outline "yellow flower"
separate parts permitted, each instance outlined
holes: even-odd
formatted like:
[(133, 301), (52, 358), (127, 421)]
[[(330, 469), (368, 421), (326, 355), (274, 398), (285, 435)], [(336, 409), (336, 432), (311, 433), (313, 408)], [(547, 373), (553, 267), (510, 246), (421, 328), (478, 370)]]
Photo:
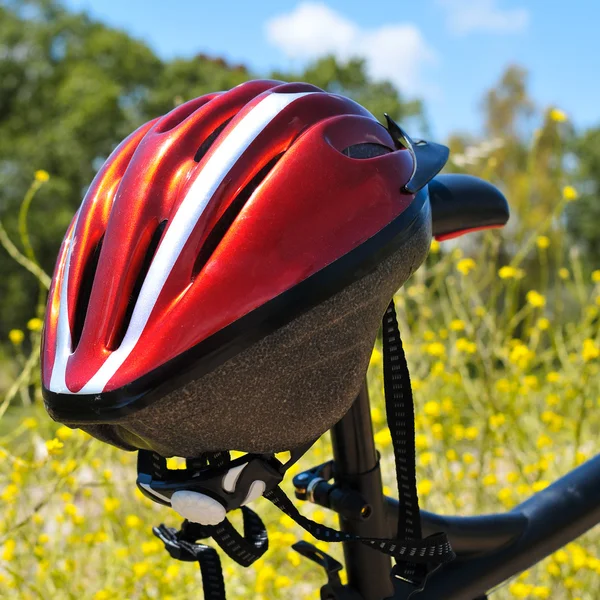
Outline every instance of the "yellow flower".
[(510, 266), (504, 266), (499, 269), (498, 274), (501, 279), (521, 279), (524, 275), (524, 270)]
[(541, 249), (546, 249), (549, 247), (550, 243), (550, 239), (546, 236), (537, 236), (536, 243), (537, 247)]
[(558, 272), (560, 278), (564, 280), (568, 279), (570, 275), (570, 274), (568, 269), (563, 267), (564, 268), (560, 268)]
[(274, 585), (276, 589), (279, 589), (289, 587), (292, 585), (292, 580), (288, 577), (284, 575), (280, 575), (275, 578)]
[(426, 352), (432, 356), (437, 357), (442, 357), (445, 353), (445, 347), (442, 343), (438, 342), (428, 343), (426, 347)]
[(475, 463), (475, 456), (472, 454), (467, 452), (462, 455), (462, 459), (463, 461), (466, 465), (470, 465)]
[(93, 600), (111, 600), (111, 595), (109, 591), (105, 590), (100, 590), (93, 595)]
[(160, 552), (163, 547), (158, 540), (150, 540), (141, 544), (141, 548), (144, 555), (156, 554)]
[(534, 483), (533, 482), (532, 488), (534, 492), (538, 492), (541, 491), (550, 485), (550, 482), (545, 480), (541, 480)]
[(108, 540), (108, 536), (106, 532), (101, 530), (94, 533), (96, 534), (92, 536), (92, 541), (99, 544), (102, 543), (106, 542)]
[(553, 556), (554, 559), (557, 563), (562, 564), (567, 564), (569, 560), (569, 559), (568, 555), (566, 551), (561, 549), (556, 552)]
[(465, 427), (460, 424), (455, 424), (452, 428), (453, 435), (456, 440), (460, 442), (463, 438), (464, 440), (465, 432)]
[(600, 559), (593, 557), (588, 557), (587, 561), (587, 565), (589, 569), (594, 571), (595, 573), (600, 574)]
[(550, 325), (550, 323), (549, 319), (545, 318), (539, 318), (537, 322), (537, 327), (541, 330), (545, 330), (549, 329)]
[(506, 420), (506, 418), (504, 414), (494, 414), (496, 415), (491, 415), (489, 418), (489, 424), (491, 429), (496, 429), (504, 424)]
[(450, 461), (455, 461), (459, 458), (458, 457), (456, 450), (452, 449), (450, 449), (446, 451), (446, 458)]
[(455, 345), (456, 349), (460, 352), (464, 352), (469, 354), (473, 354), (477, 351), (477, 346), (475, 342), (470, 342), (467, 338), (461, 337), (456, 341)]
[(147, 574), (149, 570), (150, 566), (148, 563), (144, 562), (136, 562), (138, 563), (134, 563), (132, 567), (133, 569), (134, 574), (136, 578), (140, 578)]
[(120, 500), (117, 498), (110, 497), (106, 497), (104, 500), (104, 507), (106, 512), (109, 513), (114, 512), (120, 505)]
[(416, 449), (420, 450), (424, 450), (430, 447), (430, 441), (428, 437), (424, 434), (419, 434), (415, 436), (415, 445)]
[(373, 406), (371, 409), (371, 417), (374, 423), (379, 424), (383, 423), (384, 419), (383, 413), (380, 409), (379, 407)]
[(537, 376), (533, 375), (529, 375), (524, 377), (524, 383), (525, 387), (532, 389), (536, 389), (537, 388), (539, 383), (538, 380)]
[(562, 191), (563, 198), (565, 201), (570, 202), (577, 200), (578, 196), (578, 193), (576, 189), (572, 186), (568, 185), (563, 188), (563, 193)]
[(599, 357), (600, 355), (600, 348), (593, 340), (588, 338), (584, 340), (582, 352), (582, 357), (585, 362), (588, 362)]
[(288, 551), (286, 555), (287, 560), (291, 563), (293, 567), (297, 567), (300, 566), (301, 562), (300, 556), (297, 552), (293, 551)]
[(440, 244), (436, 239), (432, 240), (430, 248), (430, 252), (433, 254), (435, 254), (439, 253), (440, 249)]
[(419, 465), (425, 467), (429, 466), (433, 461), (435, 455), (431, 452), (424, 452), (419, 455)]
[(379, 431), (374, 437), (376, 445), (380, 446), (384, 448), (388, 447), (391, 443), (391, 435), (389, 430), (390, 429), (386, 428)]
[(65, 445), (59, 440), (60, 439), (55, 438), (54, 439), (45, 441), (45, 445), (49, 455), (52, 456), (60, 454)]
[(374, 347), (371, 357), (370, 362), (370, 366), (377, 366), (382, 365), (382, 352), (376, 347)]
[(185, 469), (186, 467), (185, 459), (178, 457), (170, 457), (168, 458), (167, 459), (167, 465), (168, 469), (172, 470)]
[(431, 375), (434, 376), (441, 376), (445, 374), (445, 366), (443, 362), (441, 361), (437, 361), (433, 366), (431, 370)]
[(451, 413), (454, 409), (454, 404), (452, 400), (449, 396), (442, 398), (442, 407), (444, 412), (447, 413)]
[(7, 562), (13, 561), (14, 556), (16, 547), (16, 543), (14, 539), (10, 538), (4, 543), (3, 553), (2, 554), (2, 559)]
[(77, 515), (77, 508), (74, 504), (70, 503), (67, 503), (64, 507), (64, 511), (68, 516), (73, 517)]
[(550, 119), (558, 123), (567, 122), (568, 118), (565, 112), (560, 109), (556, 108), (552, 108), (549, 113)]
[(457, 270), (464, 275), (468, 275), (471, 270), (475, 269), (476, 265), (475, 261), (471, 258), (466, 258), (459, 260), (456, 266)]
[(596, 270), (595, 269), (592, 273), (591, 278), (594, 283), (600, 283), (600, 269)]
[(423, 335), (423, 339), (430, 342), (434, 340), (435, 338), (436, 337), (434, 332), (430, 330), (426, 330)]
[(470, 426), (465, 429), (465, 435), (466, 439), (470, 440), (474, 440), (478, 437), (479, 433), (479, 429), (478, 428), (474, 426)]
[(20, 345), (23, 342), (24, 338), (24, 333), (22, 330), (18, 329), (13, 329), (9, 331), (8, 337), (11, 342), (16, 346)]
[(419, 496), (425, 496), (429, 495), (432, 489), (433, 485), (431, 481), (429, 480), (423, 480), (417, 484), (417, 491)]
[(31, 318), (27, 323), (27, 328), (31, 331), (32, 331), (36, 332), (41, 330), (43, 326), (43, 322), (41, 319), (37, 318)]
[(318, 509), (314, 511), (312, 515), (312, 519), (316, 522), (322, 525), (325, 521), (325, 515), (324, 511)]
[(136, 529), (142, 526), (142, 520), (136, 515), (131, 514), (126, 516), (125, 522), (126, 526), (131, 529)]
[(549, 574), (555, 577), (557, 577), (561, 575), (561, 570), (559, 565), (555, 562), (551, 562), (547, 565), (546, 569)]
[(72, 437), (74, 433), (72, 429), (68, 427), (64, 426), (61, 426), (56, 432), (56, 437), (61, 440), (64, 441)]
[(175, 563), (171, 563), (166, 569), (162, 578), (162, 582), (168, 583), (174, 580), (179, 576), (180, 572), (180, 566)]
[(513, 583), (509, 586), (509, 590), (512, 595), (517, 598), (530, 598), (530, 593), (533, 587), (531, 584), (521, 583), (523, 582), (517, 582)]
[(29, 417), (25, 419), (24, 419), (22, 423), (23, 427), (27, 429), (32, 429), (36, 428), (38, 424), (36, 419), (32, 418), (33, 417)]
[(513, 490), (510, 488), (505, 488), (507, 487), (500, 489), (497, 494), (500, 501), (504, 504), (508, 503), (512, 500)]
[(49, 180), (50, 176), (48, 172), (44, 170), (37, 170), (34, 175), (36, 181), (41, 182), (45, 182)]
[(543, 586), (535, 586), (532, 591), (532, 593), (533, 597), (537, 598), (544, 599), (550, 598), (551, 593), (551, 589), (549, 587)]
[(441, 409), (440, 404), (436, 401), (428, 401), (423, 407), (424, 413), (428, 416), (434, 417), (438, 417), (441, 413)]
[(538, 438), (536, 444), (536, 445), (538, 449), (542, 449), (551, 446), (553, 442), (551, 438), (544, 434), (541, 434)]
[(540, 308), (545, 306), (546, 300), (544, 296), (535, 290), (530, 290), (526, 296), (527, 302), (532, 306), (536, 308)]
[(496, 484), (497, 482), (497, 478), (495, 474), (489, 474), (485, 476), (484, 476), (482, 480), (483, 485), (486, 486), (491, 486)]
[(449, 326), (452, 331), (461, 331), (465, 329), (465, 325), (463, 321), (459, 319), (455, 319), (451, 321), (450, 326)]
[(495, 386), (496, 390), (502, 393), (509, 393), (511, 390), (511, 384), (509, 380), (505, 378), (500, 378), (502, 379), (497, 380), (495, 384)]

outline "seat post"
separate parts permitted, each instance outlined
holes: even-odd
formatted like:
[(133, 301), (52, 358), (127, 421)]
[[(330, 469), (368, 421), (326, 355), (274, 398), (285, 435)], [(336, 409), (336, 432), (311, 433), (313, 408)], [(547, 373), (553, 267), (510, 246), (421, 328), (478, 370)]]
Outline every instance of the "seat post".
[[(360, 493), (370, 507), (370, 515), (364, 520), (351, 520), (340, 516), (340, 526), (342, 531), (361, 536), (387, 538), (391, 537), (386, 516), (381, 474), (377, 452), (375, 448), (368, 390), (366, 381), (357, 398), (348, 412), (331, 431), (331, 436), (335, 466), (335, 480), (337, 484), (348, 486)], [(358, 543), (344, 543), (344, 554), (349, 584), (359, 593), (364, 600), (382, 600), (391, 596), (394, 591), (390, 576), (391, 560), (389, 556)]]

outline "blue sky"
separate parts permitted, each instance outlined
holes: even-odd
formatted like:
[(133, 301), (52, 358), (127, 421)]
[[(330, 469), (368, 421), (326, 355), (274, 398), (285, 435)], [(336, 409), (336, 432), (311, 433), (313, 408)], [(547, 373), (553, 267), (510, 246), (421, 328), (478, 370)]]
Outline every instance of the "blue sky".
[(190, 56), (200, 52), (222, 56), (233, 62), (244, 62), (257, 74), (268, 73), (270, 69), (298, 67), (324, 53), (333, 53), (343, 59), (355, 54), (364, 56), (372, 76), (390, 78), (408, 97), (421, 97), (425, 100), (428, 119), (434, 136), (441, 140), (451, 131), (477, 132), (481, 123), (480, 104), (483, 93), (496, 82), (507, 65), (518, 62), (530, 71), (530, 93), (540, 107), (555, 106), (565, 110), (578, 128), (600, 125), (600, 3), (596, 0), (441, 0), (334, 0), (286, 2), (279, 0), (205, 2), (200, 0), (66, 0), (68, 7), (86, 10), (101, 20), (124, 29), (147, 42), (161, 57)]

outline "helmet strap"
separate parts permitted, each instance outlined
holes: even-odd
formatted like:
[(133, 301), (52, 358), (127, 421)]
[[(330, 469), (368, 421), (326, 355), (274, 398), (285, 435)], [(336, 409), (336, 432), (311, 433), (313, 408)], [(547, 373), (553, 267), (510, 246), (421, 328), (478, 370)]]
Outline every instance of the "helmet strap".
[[(154, 453), (139, 451), (138, 484), (143, 492), (155, 501), (173, 505), (175, 492), (186, 491), (203, 494), (221, 503), (224, 510), (242, 508), (244, 523), (243, 537), (224, 517), (217, 525), (202, 525), (185, 520), (180, 531), (161, 526), (152, 530), (162, 541), (173, 558), (198, 561), (202, 572), (205, 597), (210, 600), (225, 600), (225, 592), (219, 558), (214, 550), (197, 541), (211, 536), (232, 559), (247, 567), (264, 554), (268, 546), (266, 529), (258, 516), (246, 506), (253, 482), (260, 481), (265, 484), (262, 495), (318, 540), (326, 542), (358, 542), (393, 557), (395, 562), (392, 572), (396, 587), (404, 587), (407, 599), (423, 590), (429, 576), (443, 564), (456, 558), (445, 533), (436, 533), (422, 539), (420, 512), (416, 485), (415, 434), (414, 406), (409, 374), (400, 336), (393, 299), (384, 314), (382, 327), (383, 341), (384, 383), (387, 418), (393, 444), (399, 494), (398, 529), (395, 536), (389, 539), (362, 537), (319, 524), (303, 516), (279, 486), (286, 470), (306, 452), (312, 443), (295, 450), (287, 463), (282, 464), (272, 455), (247, 455), (233, 461), (229, 461), (229, 453), (212, 453), (187, 462), (187, 470), (167, 471), (165, 459)], [(166, 477), (180, 473), (176, 481)]]

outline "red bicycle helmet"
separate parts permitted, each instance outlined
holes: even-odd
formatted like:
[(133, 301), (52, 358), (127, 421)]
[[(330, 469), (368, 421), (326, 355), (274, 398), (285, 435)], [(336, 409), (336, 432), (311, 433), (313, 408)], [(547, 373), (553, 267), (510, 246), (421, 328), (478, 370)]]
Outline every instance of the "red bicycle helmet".
[(381, 318), (392, 296), (425, 258), (431, 239), (431, 216), (426, 191), (417, 191), (442, 168), (448, 153), (441, 145), (422, 164), (390, 120), (389, 131), (356, 102), (306, 84), (254, 80), (227, 91), (197, 98), (140, 127), (118, 146), (95, 177), (66, 235), (60, 251), (49, 296), (42, 351), (43, 388), (47, 408), (54, 419), (82, 428), (99, 439), (126, 449), (150, 449), (162, 455), (192, 457), (211, 451), (273, 452), (295, 448), (323, 434), (345, 414), (361, 387)]

